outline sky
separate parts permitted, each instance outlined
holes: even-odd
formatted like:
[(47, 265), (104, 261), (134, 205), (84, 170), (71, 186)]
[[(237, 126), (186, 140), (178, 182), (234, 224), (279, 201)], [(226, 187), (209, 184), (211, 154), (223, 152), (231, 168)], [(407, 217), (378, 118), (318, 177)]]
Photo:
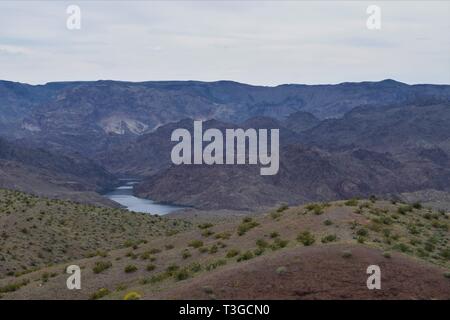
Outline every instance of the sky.
[[(35, 84), (57, 81), (90, 80), (108, 79), (130, 81), (171, 80), (198, 80), (205, 81), (230, 80), (257, 85), (271, 86), (288, 83), (318, 84), (363, 81), (376, 81), (389, 78), (408, 83), (450, 84), (450, 1), (433, 2), (427, 1), (389, 1), (385, 2), (367, 1), (192, 1), (86, 1), (74, 0), (70, 2), (60, 1), (0, 1), (0, 79)], [(81, 10), (81, 29), (71, 31), (65, 26), (69, 15), (66, 10), (69, 5), (78, 5)], [(381, 29), (369, 30), (365, 24), (369, 16), (365, 11), (373, 3), (381, 8)]]

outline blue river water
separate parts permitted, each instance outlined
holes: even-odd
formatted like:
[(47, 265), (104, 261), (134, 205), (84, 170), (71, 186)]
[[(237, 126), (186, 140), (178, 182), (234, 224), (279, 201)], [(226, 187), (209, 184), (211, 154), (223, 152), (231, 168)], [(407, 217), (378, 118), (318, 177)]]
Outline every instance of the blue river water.
[(104, 195), (107, 198), (120, 204), (130, 211), (163, 215), (178, 210), (183, 209), (183, 207), (170, 205), (160, 204), (156, 203), (152, 200), (135, 197), (133, 194), (133, 188), (137, 181), (135, 180), (122, 180), (123, 184), (117, 188), (113, 191)]

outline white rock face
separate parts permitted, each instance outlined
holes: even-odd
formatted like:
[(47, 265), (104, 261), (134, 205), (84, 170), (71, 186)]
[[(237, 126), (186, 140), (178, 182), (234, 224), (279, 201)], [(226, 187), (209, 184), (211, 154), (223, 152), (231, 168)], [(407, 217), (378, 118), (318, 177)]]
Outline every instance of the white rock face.
[(105, 118), (100, 121), (100, 125), (106, 133), (111, 133), (123, 135), (128, 131), (134, 134), (139, 135), (143, 134), (148, 128), (148, 125), (139, 121), (125, 116), (118, 115), (114, 115), (107, 118)]

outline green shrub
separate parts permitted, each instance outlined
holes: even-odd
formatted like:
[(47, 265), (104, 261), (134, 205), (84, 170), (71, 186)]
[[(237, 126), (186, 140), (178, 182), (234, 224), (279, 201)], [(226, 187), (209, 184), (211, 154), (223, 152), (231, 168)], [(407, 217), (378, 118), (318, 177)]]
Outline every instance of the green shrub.
[(192, 241), (187, 245), (194, 248), (199, 248), (203, 246), (203, 241), (199, 240), (194, 240)]
[(28, 284), (30, 280), (26, 279), (19, 282), (18, 282), (6, 285), (2, 287), (0, 287), (0, 293), (4, 293), (13, 292)]
[(244, 235), (247, 232), (253, 228), (257, 227), (260, 224), (255, 221), (254, 221), (250, 218), (245, 218), (242, 223), (238, 226), (237, 234), (240, 236)]
[(208, 229), (204, 231), (200, 234), (204, 237), (208, 237), (214, 234), (214, 232)]
[(337, 236), (333, 234), (329, 234), (331, 235), (327, 235), (323, 237), (322, 237), (321, 241), (322, 243), (326, 243), (333, 242), (337, 240)]
[(324, 221), (324, 225), (329, 226), (333, 224), (334, 223), (330, 220), (328, 219)]
[(200, 272), (202, 269), (201, 265), (199, 263), (195, 262), (196, 263), (192, 263), (189, 267), (190, 270), (195, 273), (198, 272)]
[(304, 231), (297, 236), (297, 241), (302, 243), (303, 245), (308, 246), (312, 245), (315, 241), (315, 238), (313, 234), (309, 231)]
[(261, 248), (266, 248), (270, 245), (263, 239), (259, 239), (256, 241), (256, 245)]
[(150, 264), (146, 266), (146, 270), (148, 271), (152, 271), (156, 269), (156, 266), (154, 264)]
[(416, 202), (412, 204), (412, 207), (415, 209), (422, 209), (422, 204), (420, 202)]
[(278, 213), (280, 213), (288, 209), (290, 207), (286, 204), (282, 204), (277, 210)]
[(102, 288), (92, 294), (90, 297), (91, 300), (95, 300), (100, 299), (105, 296), (109, 294), (110, 292), (109, 290), (105, 288)]
[(253, 251), (255, 256), (259, 256), (263, 254), (265, 250), (265, 249), (260, 247), (258, 248), (257, 248)]
[(237, 256), (240, 252), (239, 250), (235, 249), (231, 249), (227, 252), (226, 256), (227, 258), (231, 258)]
[(214, 236), (217, 239), (228, 240), (230, 238), (231, 234), (228, 232), (221, 232), (223, 233), (219, 233)]
[(253, 258), (254, 256), (252, 252), (250, 251), (246, 251), (246, 252), (239, 255), (237, 259), (237, 263), (238, 262), (249, 260)]
[(271, 232), (269, 236), (271, 237), (269, 238), (274, 238), (279, 237), (279, 233), (277, 232)]
[(96, 262), (93, 268), (93, 272), (96, 274), (100, 273), (112, 267), (112, 263), (108, 261), (99, 261), (97, 262)]
[(170, 274), (170, 275), (174, 274), (175, 271), (179, 270), (179, 266), (175, 264), (172, 264), (166, 268), (166, 272)]
[(198, 225), (198, 228), (203, 229), (207, 229), (213, 227), (213, 224), (209, 223), (205, 223)]
[(123, 300), (137, 300), (141, 299), (142, 296), (139, 293), (135, 292), (131, 292), (127, 293), (124, 297)]
[(182, 254), (182, 258), (185, 259), (186, 259), (192, 256), (189, 250), (188, 249), (184, 249), (186, 250), (183, 250)]
[(311, 211), (316, 215), (320, 215), (324, 213), (325, 204), (312, 203), (307, 205), (306, 204), (305, 208), (307, 211)]
[(282, 214), (280, 212), (276, 211), (272, 212), (271, 211), (270, 215), (273, 220), (275, 220), (281, 217)]
[(174, 278), (178, 281), (186, 280), (190, 275), (188, 270), (186, 269), (182, 269), (174, 273)]
[(274, 242), (271, 246), (272, 251), (273, 250), (277, 250), (286, 247), (288, 243), (288, 240), (283, 240), (279, 238), (275, 238)]
[(360, 236), (364, 237), (368, 235), (368, 230), (364, 228), (361, 228), (357, 230), (356, 234), (359, 236)]
[(228, 262), (224, 259), (220, 259), (215, 261), (214, 261), (206, 265), (205, 269), (208, 271), (210, 271), (216, 269), (217, 267), (225, 265)]
[(357, 206), (358, 204), (358, 199), (354, 198), (352, 199), (350, 199), (344, 202), (346, 203), (343, 203), (347, 206)]
[(217, 253), (218, 249), (218, 246), (215, 244), (211, 246), (209, 250), (209, 254), (213, 254)]
[(137, 271), (138, 268), (134, 265), (130, 265), (132, 264), (128, 265), (127, 265), (124, 270), (127, 273), (132, 273), (136, 271)]

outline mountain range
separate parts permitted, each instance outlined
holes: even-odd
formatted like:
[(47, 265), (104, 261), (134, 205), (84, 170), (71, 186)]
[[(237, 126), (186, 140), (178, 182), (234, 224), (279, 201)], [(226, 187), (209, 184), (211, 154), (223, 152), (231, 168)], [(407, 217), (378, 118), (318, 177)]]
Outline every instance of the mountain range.
[[(189, 81), (141, 82), (100, 81), (90, 82), (62, 82), (37, 85), (0, 81), (0, 159), (1, 187), (14, 188), (40, 195), (92, 202), (101, 201), (94, 196), (117, 185), (117, 178), (138, 177), (144, 179), (136, 188), (136, 194), (159, 201), (187, 205), (203, 209), (247, 209), (270, 206), (283, 202), (294, 204), (375, 195), (384, 197), (399, 196), (403, 193), (418, 194), (423, 191), (450, 192), (450, 85), (409, 85), (392, 80), (378, 82), (344, 83), (336, 85), (282, 85), (274, 87), (253, 86), (229, 81), (207, 82)], [(260, 177), (255, 166), (172, 166), (169, 153), (174, 144), (169, 137), (175, 128), (191, 128), (194, 119), (205, 121), (204, 127), (219, 128), (280, 128), (280, 172), (274, 177)]]

